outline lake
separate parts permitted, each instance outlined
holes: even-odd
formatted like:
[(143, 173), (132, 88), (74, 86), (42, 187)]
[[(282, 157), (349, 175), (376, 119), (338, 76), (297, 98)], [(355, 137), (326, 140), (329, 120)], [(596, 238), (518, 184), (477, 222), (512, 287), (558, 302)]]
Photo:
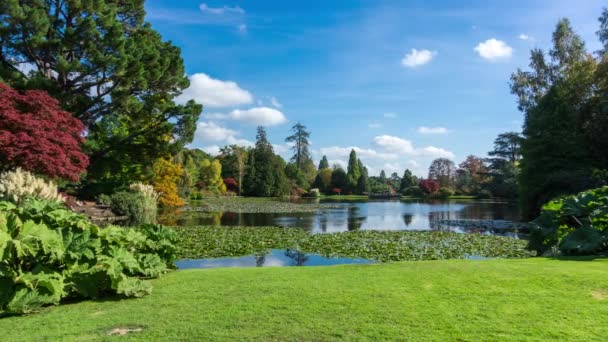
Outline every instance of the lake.
[[(320, 200), (321, 204), (331, 204), (328, 208), (323, 207), (313, 212), (303, 213), (288, 212), (284, 213), (246, 212), (198, 212), (194, 201), (189, 207), (178, 211), (162, 212), (159, 218), (160, 223), (181, 226), (211, 225), (230, 226), (276, 226), (302, 228), (314, 233), (326, 233), (356, 230), (445, 230), (468, 233), (477, 233), (518, 237), (523, 237), (520, 227), (510, 223), (520, 221), (520, 214), (516, 205), (508, 202), (463, 200), (435, 201), (372, 200), (364, 201), (334, 201)], [(307, 203), (304, 199), (298, 203)]]

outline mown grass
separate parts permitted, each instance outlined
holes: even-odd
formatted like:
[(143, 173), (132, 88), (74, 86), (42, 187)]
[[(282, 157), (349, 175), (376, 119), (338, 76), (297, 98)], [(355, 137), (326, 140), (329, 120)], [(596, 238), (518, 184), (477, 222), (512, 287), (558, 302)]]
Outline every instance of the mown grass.
[(604, 341), (608, 335), (608, 259), (589, 261), (573, 261), (530, 258), (514, 260), (453, 260), (406, 262), (390, 264), (322, 267), (223, 269), (176, 271), (154, 281), (154, 292), (149, 296), (139, 299), (107, 301), (90, 301), (47, 308), (33, 315), (0, 319), (1, 341), (68, 341), (115, 340), (108, 333), (117, 328), (142, 329), (123, 336), (119, 340), (164, 341), (298, 341), (373, 340), (446, 341)]
[(414, 260), (428, 260), (462, 258), (472, 255), (493, 258), (513, 258), (534, 256), (533, 252), (526, 250), (526, 241), (506, 237), (448, 232), (428, 231), (359, 231), (325, 234), (312, 234), (303, 230), (294, 228), (262, 227), (228, 227), (205, 226), (201, 227), (180, 227), (176, 229), (180, 238), (178, 245), (178, 255), (182, 258), (202, 258), (239, 256), (251, 254), (259, 254), (268, 250), (289, 248), (304, 252), (315, 253), (330, 257), (339, 256), (343, 257), (364, 258), (380, 262)]

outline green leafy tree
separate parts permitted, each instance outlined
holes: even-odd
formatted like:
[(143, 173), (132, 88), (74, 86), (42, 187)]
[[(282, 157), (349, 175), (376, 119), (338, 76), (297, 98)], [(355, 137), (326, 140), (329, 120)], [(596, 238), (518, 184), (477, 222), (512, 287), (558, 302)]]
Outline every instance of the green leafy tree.
[(433, 160), (429, 168), (428, 178), (438, 182), (441, 187), (452, 187), (455, 175), (456, 175), (456, 167), (454, 163), (450, 160), (446, 158), (438, 158)]
[(342, 190), (346, 188), (348, 184), (347, 179), (347, 174), (342, 167), (335, 167), (332, 173), (331, 182), (331, 188), (337, 188)]
[(326, 156), (324, 155), (321, 160), (318, 167), (318, 170), (320, 170), (329, 168), (329, 163)]
[[(155, 159), (168, 154), (175, 154), (192, 139), (202, 107), (191, 101), (181, 106), (173, 101), (188, 84), (179, 48), (166, 41), (144, 21), (144, 2), (140, 0), (115, 1), (111, 0), (87, 1), (11, 1), (0, 3), (0, 77), (15, 87), (23, 89), (44, 89), (60, 101), (62, 107), (84, 123), (87, 129), (87, 150), (90, 160), (87, 177), (92, 181), (104, 181), (125, 184), (144, 177), (145, 171)], [(26, 75), (19, 70), (31, 69)]]
[(357, 193), (362, 194), (368, 194), (370, 191), (369, 179), (368, 172), (367, 168), (364, 166), (360, 159), (358, 160), (359, 168), (361, 171), (361, 175), (358, 180), (357, 183)]
[(418, 185), (418, 181), (416, 178), (408, 168), (404, 172), (402, 179), (401, 177), (400, 188), (400, 192), (402, 193), (407, 189), (411, 187), (416, 186)]
[(236, 179), (238, 184), (238, 194), (240, 197), (242, 190), (242, 185), (246, 170), (247, 162), (247, 158), (249, 151), (245, 148), (234, 144), (220, 149), (219, 159), (222, 165), (222, 175), (223, 179), (231, 177)]
[(546, 60), (543, 51), (536, 49), (532, 51), (530, 67), (531, 71), (518, 71), (512, 75), (512, 92), (517, 96), (519, 108), (525, 113), (524, 138), (521, 148), (520, 198), (525, 216), (529, 218), (536, 216), (541, 205), (550, 199), (560, 195), (574, 193), (593, 186), (592, 169), (593, 161), (583, 132), (580, 128), (580, 109), (584, 107), (594, 90), (593, 77), (596, 62), (586, 53), (582, 39), (573, 31), (567, 19), (562, 19), (558, 23), (553, 35), (553, 46), (549, 52), (550, 60)]
[(384, 170), (381, 170), (379, 177), (379, 179), (382, 184), (386, 184), (387, 180), (386, 174)]
[(352, 149), (349, 156), (349, 160), (347, 168), (347, 181), (346, 190), (350, 192), (356, 192), (357, 188), (358, 181), (361, 175), (361, 171), (359, 165), (359, 161), (357, 157), (356, 153), (354, 149)]
[(244, 181), (246, 195), (255, 196), (267, 197), (285, 195), (289, 191), (287, 179), (284, 172), (286, 166), (284, 161), (279, 157), (274, 154), (273, 148), (267, 139), (266, 130), (261, 126), (257, 127), (256, 143), (255, 148), (249, 153), (248, 168)]
[(332, 176), (333, 170), (330, 168), (323, 168), (318, 172), (314, 182), (313, 185), (314, 188), (318, 188), (320, 192), (325, 193), (330, 193), (331, 189)]

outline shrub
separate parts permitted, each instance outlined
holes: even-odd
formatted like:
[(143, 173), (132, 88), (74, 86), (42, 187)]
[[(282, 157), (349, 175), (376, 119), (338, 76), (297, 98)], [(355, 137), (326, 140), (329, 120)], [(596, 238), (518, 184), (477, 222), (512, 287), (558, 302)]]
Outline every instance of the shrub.
[(529, 245), (530, 249), (535, 250), (540, 254), (552, 251), (558, 251), (565, 255), (587, 255), (608, 252), (608, 186), (596, 189), (588, 190), (577, 194), (550, 201), (542, 207), (540, 215), (532, 223)]
[(433, 194), (439, 191), (440, 187), (439, 183), (431, 179), (424, 179), (419, 182), (419, 187), (424, 194), (429, 195)]
[(102, 194), (98, 196), (98, 203), (100, 203), (104, 205), (111, 205), (111, 196), (110, 196), (106, 194)]
[(192, 191), (194, 192), (190, 193), (190, 196), (189, 196), (191, 200), (201, 200), (203, 198), (203, 194), (202, 193), (197, 191)]
[(419, 186), (412, 186), (407, 188), (403, 191), (403, 195), (415, 197), (423, 197), (424, 195), (423, 191), (421, 190)]
[(231, 177), (227, 177), (229, 178), (225, 178), (223, 181), (227, 190), (228, 191), (237, 192), (238, 190), (238, 185), (237, 181), (233, 178)]
[(137, 182), (130, 185), (129, 189), (135, 192), (139, 192), (143, 194), (145, 196), (155, 201), (157, 201), (159, 197), (159, 194), (155, 191), (153, 186), (145, 184), (140, 182)]
[(81, 121), (75, 118), (68, 112), (61, 110), (59, 103), (44, 91), (32, 90), (20, 93), (0, 81), (0, 165), (7, 165), (13, 167), (21, 167), (26, 170), (55, 178), (61, 178), (76, 181), (89, 164), (89, 159), (82, 151), (83, 136), (85, 127)]
[(112, 226), (101, 229), (89, 221), (85, 216), (74, 213), (58, 202), (27, 199), (19, 207), (9, 202), (0, 202), (0, 269), (0, 313), (18, 314), (32, 312), (45, 305), (58, 304), (65, 298), (97, 298), (108, 295), (119, 295), (127, 297), (139, 297), (150, 293), (151, 285), (141, 278), (156, 277), (167, 271), (174, 261), (176, 236), (172, 230), (158, 225), (145, 225), (139, 228), (128, 229)]
[(477, 198), (482, 199), (488, 199), (492, 198), (492, 194), (489, 190), (485, 189), (482, 190), (478, 192), (480, 193), (477, 194)]
[(308, 192), (307, 197), (311, 197), (315, 198), (320, 197), (320, 190), (317, 188), (313, 188)]
[(141, 192), (131, 191), (122, 191), (114, 194), (110, 197), (110, 204), (112, 211), (118, 215), (123, 215), (128, 217), (128, 224), (139, 224), (156, 223), (157, 207), (156, 200), (147, 196)]
[(442, 199), (446, 199), (453, 195), (454, 195), (454, 191), (452, 189), (446, 188), (440, 188), (439, 191), (432, 195), (432, 197)]
[(45, 200), (60, 201), (64, 200), (63, 196), (58, 192), (57, 187), (53, 182), (49, 182), (37, 177), (31, 173), (18, 168), (14, 171), (8, 171), (0, 174), (0, 200), (6, 200), (17, 204), (21, 203), (28, 198), (33, 198)]

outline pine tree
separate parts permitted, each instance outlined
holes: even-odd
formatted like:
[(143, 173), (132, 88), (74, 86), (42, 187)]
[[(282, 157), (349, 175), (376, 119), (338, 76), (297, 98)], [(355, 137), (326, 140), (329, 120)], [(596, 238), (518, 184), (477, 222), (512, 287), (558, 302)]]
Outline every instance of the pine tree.
[(354, 149), (352, 149), (349, 156), (349, 160), (347, 170), (347, 181), (346, 190), (352, 192), (356, 192), (357, 188), (358, 181), (361, 175), (361, 172), (359, 166), (359, 162), (356, 153)]
[(326, 156), (324, 155), (321, 160), (318, 167), (318, 170), (320, 170), (324, 169), (329, 168), (329, 164)]

